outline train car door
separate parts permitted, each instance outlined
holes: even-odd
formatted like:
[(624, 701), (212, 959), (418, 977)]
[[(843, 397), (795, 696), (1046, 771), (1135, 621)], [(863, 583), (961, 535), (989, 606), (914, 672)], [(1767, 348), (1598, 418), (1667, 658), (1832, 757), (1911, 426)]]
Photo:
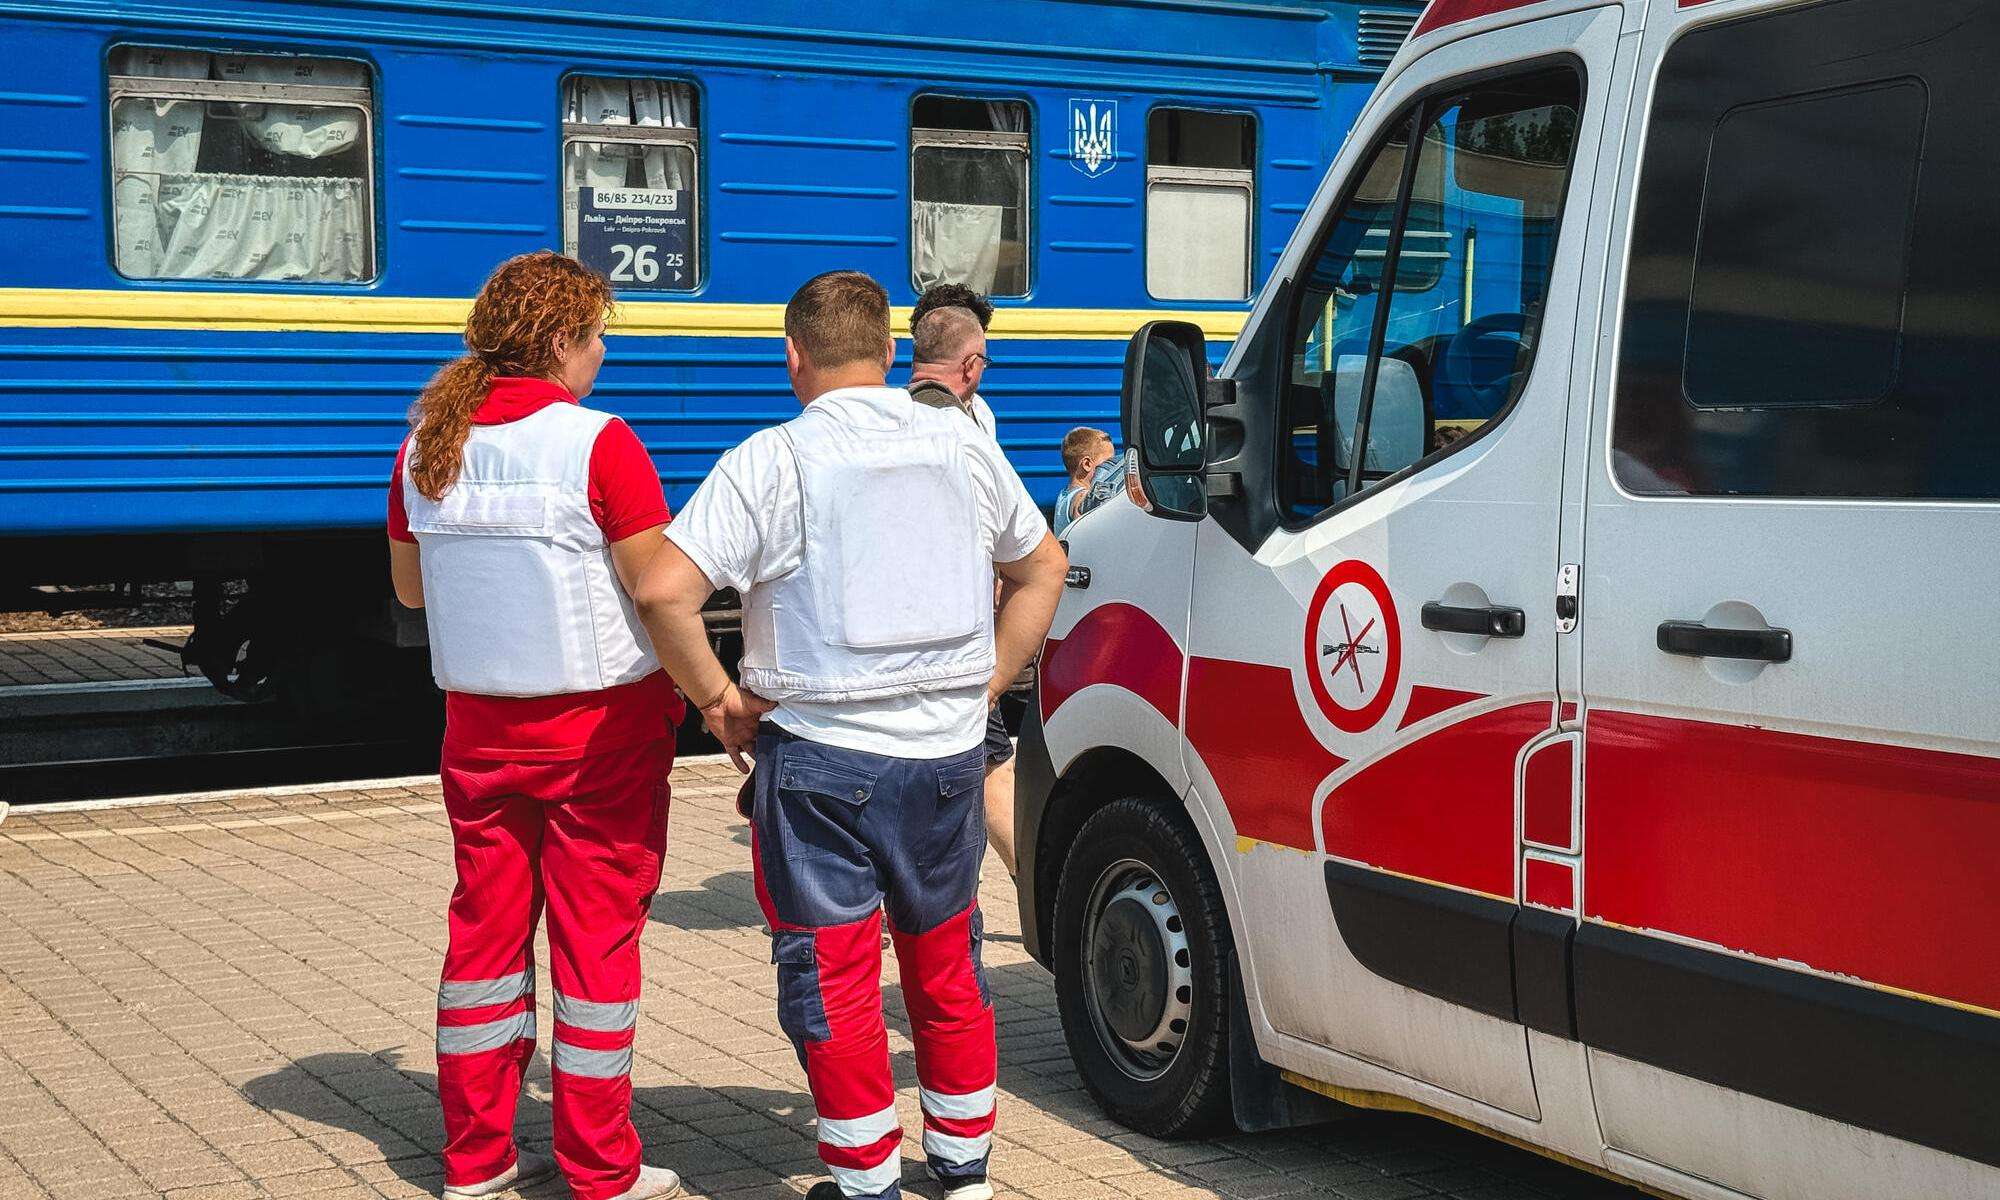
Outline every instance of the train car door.
[(2000, 291), (1989, 255), (1967, 252), (1967, 231), (1990, 219), (2000, 166), (1991, 150), (2000, 10), (1985, 0), (1840, 0), (1736, 15), (1653, 6), (1633, 130), (1627, 277), (1605, 295), (1621, 326), (1602, 352), (1585, 521), (1581, 629), (1585, 717), (1582, 922), (1575, 949), (1575, 1009), (1603, 1134), (1613, 1153), (1665, 1163), (1757, 1196), (1839, 1198), (2000, 1195), (2000, 819), (2000, 732), (1992, 702), (2000, 655), (1991, 627), (2000, 538), (2000, 429), (1988, 401), (2000, 372)]
[(1582, 246), (1567, 230), (1587, 213), (1621, 14), (1614, 6), (1521, 23), (1438, 46), (1390, 82), (1329, 185), (1338, 193), (1231, 363), (1238, 403), (1215, 413), (1214, 446), (1244, 450), (1211, 466), (1211, 517), (1198, 528), (1185, 723), (1194, 797), (1238, 847), (1225, 867), (1238, 894), (1253, 1013), (1265, 1057), (1325, 1079), (1364, 1059), (1530, 1120), (1538, 1113), (1523, 1027), (1516, 1022), (1508, 938), (1518, 901), (1515, 770), (1524, 745), (1553, 727), (1557, 649), (1554, 622), (1563, 451)]

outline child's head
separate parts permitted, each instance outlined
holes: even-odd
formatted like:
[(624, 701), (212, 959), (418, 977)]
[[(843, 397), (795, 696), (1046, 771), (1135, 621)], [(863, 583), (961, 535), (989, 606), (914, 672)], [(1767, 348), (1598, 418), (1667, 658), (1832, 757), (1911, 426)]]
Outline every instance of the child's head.
[(1111, 438), (1102, 430), (1089, 427), (1078, 427), (1068, 433), (1062, 442), (1061, 451), (1064, 464), (1071, 480), (1080, 484), (1087, 480), (1095, 468), (1114, 455), (1114, 447)]

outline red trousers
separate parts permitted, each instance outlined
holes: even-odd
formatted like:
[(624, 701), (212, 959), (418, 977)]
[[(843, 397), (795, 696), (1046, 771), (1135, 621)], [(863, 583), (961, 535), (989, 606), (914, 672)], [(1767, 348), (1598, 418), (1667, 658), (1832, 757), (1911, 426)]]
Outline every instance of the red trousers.
[(630, 1069), (640, 990), (639, 938), (661, 874), (674, 743), (664, 740), (586, 757), (545, 762), (505, 761), (447, 756), (441, 770), (446, 808), (453, 834), (457, 881), (449, 906), (449, 937), (438, 1003), (438, 1080), (445, 1124), (444, 1173), (450, 1187), (481, 1183), (505, 1171), (516, 1160), (513, 1125), (522, 1075), (536, 1044), (533, 947), (536, 924), (546, 906), (554, 992), (554, 1152), (577, 1200), (607, 1200), (632, 1186), (640, 1165), (640, 1143), (630, 1119)]

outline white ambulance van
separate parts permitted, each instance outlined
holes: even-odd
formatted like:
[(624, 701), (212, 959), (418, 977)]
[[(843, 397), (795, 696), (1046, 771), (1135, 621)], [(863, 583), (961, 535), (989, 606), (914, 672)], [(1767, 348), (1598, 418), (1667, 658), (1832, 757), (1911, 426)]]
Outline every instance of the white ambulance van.
[(1131, 486), (1067, 531), (1072, 570), (1021, 744), (1020, 898), (1029, 949), (1057, 975), (1067, 1041), (1088, 1086), (1112, 1116), (1158, 1136), (1298, 1120), (1303, 1100), (1428, 1112), (1671, 1196), (1871, 1200), (2000, 1197), (2000, 5), (1991, 0), (1435, 0), (1363, 114), (1219, 371), (1194, 326), (1157, 322), (1134, 337), (1124, 388)]

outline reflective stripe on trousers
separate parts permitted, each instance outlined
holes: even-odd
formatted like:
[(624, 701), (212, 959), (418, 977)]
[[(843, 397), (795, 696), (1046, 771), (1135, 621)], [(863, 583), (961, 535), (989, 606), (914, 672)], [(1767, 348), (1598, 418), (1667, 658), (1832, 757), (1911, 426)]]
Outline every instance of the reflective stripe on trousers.
[(920, 1100), (924, 1118), (923, 1146), (927, 1157), (962, 1170), (977, 1165), (982, 1172), (990, 1151), (995, 1120), (994, 1088), (990, 1085), (974, 1092), (962, 1094), (947, 1094), (920, 1087)]
[[(466, 1055), (488, 1053), (524, 1039), (532, 1044), (537, 1035), (533, 1004), (534, 973), (532, 967), (495, 978), (465, 981), (444, 980), (439, 986), (436, 1048), (439, 1055)], [(491, 1016), (481, 1011), (503, 1008), (515, 1010), (500, 1016)]]
[(518, 1040), (536, 1041), (536, 1020), (534, 1011), (528, 1010), (504, 1018), (467, 1025), (439, 1025), (437, 1032), (437, 1054), (442, 1055), (466, 1055), (483, 1053), (507, 1046)]
[(901, 1130), (895, 1109), (892, 1105), (865, 1116), (845, 1119), (821, 1117), (818, 1122), (819, 1155), (845, 1197), (875, 1197), (887, 1193), (900, 1182), (901, 1160), (897, 1151), (901, 1138)]
[(631, 1070), (640, 985), (639, 945), (648, 907), (658, 883), (665, 833), (671, 742), (657, 742), (577, 759), (532, 762), (470, 759), (448, 753), (441, 772), (459, 879), (449, 909), (450, 935), (440, 994), (439, 1092), (445, 1120), (445, 1183), (457, 1188), (503, 1173), (515, 1158), (513, 1130), (521, 1077), (535, 1047), (533, 933), (546, 908), (553, 990), (554, 1152), (576, 1200), (609, 1200), (632, 1186), (642, 1152), (631, 1118)]
[(534, 972), (532, 967), (493, 979), (466, 981), (443, 981), (440, 985), (437, 1007), (441, 1011), (471, 1009), (500, 1004), (525, 996), (532, 997), (534, 988)]
[(582, 1000), (557, 992), (554, 998), (556, 1028), (552, 1054), (552, 1069), (562, 1074), (593, 1079), (617, 1079), (630, 1075), (633, 1056), (632, 1043), (639, 1008), (638, 1000), (607, 1002)]

